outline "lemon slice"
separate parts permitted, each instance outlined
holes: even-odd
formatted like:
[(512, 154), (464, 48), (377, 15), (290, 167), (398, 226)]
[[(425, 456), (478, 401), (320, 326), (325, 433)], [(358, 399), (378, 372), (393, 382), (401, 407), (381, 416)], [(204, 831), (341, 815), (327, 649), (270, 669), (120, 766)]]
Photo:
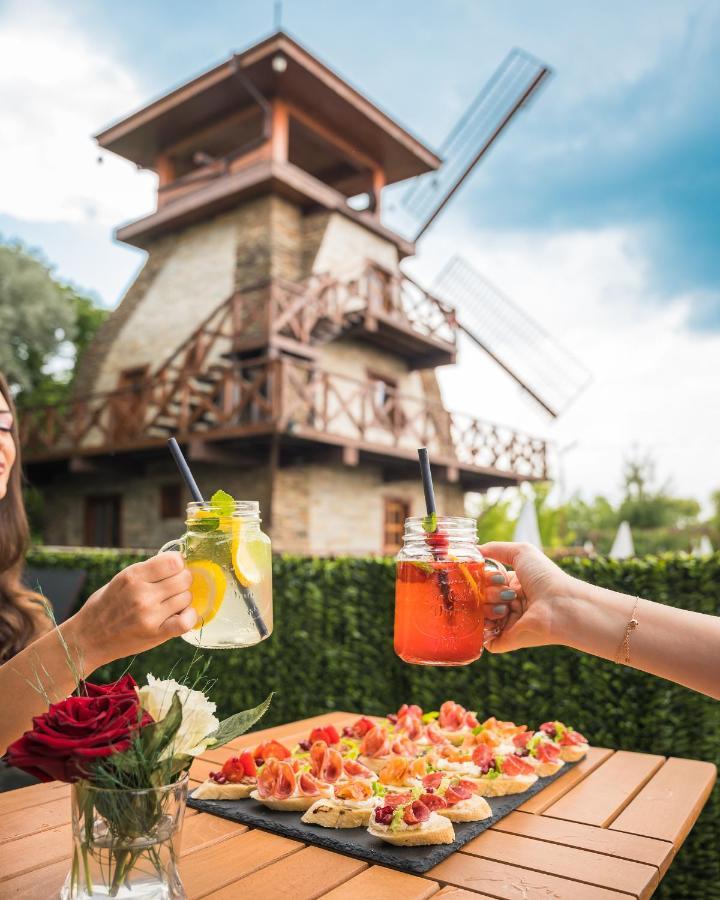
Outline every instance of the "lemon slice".
[(191, 590), (192, 598), (191, 605), (196, 611), (198, 615), (198, 622), (194, 629), (196, 630), (209, 623), (216, 615), (223, 601), (227, 580), (222, 568), (217, 564), (208, 560), (188, 561), (188, 568), (192, 577)]
[(235, 574), (239, 582), (245, 587), (250, 587), (259, 583), (262, 578), (262, 572), (253, 554), (251, 544), (242, 539), (242, 523), (240, 519), (233, 519), (232, 526), (232, 561)]

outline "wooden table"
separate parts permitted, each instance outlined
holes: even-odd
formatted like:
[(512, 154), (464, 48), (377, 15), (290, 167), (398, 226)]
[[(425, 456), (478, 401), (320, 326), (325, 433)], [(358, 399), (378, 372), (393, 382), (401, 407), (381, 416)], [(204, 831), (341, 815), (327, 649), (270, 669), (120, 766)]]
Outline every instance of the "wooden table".
[[(422, 877), (408, 875), (188, 809), (183, 832), (180, 870), (189, 898), (272, 900), (276, 898), (346, 900), (418, 900), (431, 897), (441, 900), (476, 900), (483, 897), (535, 900), (625, 900), (652, 895), (708, 798), (716, 778), (715, 765), (705, 762), (592, 747), (586, 760)], [(69, 786), (57, 783), (24, 788), (0, 795), (0, 898), (55, 898), (68, 870), (70, 846)], [(333, 713), (257, 732), (214, 752), (209, 750), (193, 766), (190, 777), (197, 783), (239, 749), (272, 737), (289, 742), (307, 737), (312, 726), (332, 723), (339, 727), (357, 718), (357, 714)]]

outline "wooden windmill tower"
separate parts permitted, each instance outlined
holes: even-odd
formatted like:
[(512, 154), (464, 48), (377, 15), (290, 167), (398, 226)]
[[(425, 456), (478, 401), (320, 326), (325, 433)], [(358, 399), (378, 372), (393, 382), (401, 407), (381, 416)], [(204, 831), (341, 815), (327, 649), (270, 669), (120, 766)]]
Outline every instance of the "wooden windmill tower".
[[(315, 554), (395, 552), (404, 517), (423, 509), (414, 460), (417, 445), (429, 446), (435, 463), (439, 504), (445, 513), (462, 513), (465, 493), (547, 477), (545, 442), (444, 408), (434, 369), (454, 362), (459, 326), (454, 309), (403, 274), (400, 263), (415, 252), (414, 240), (391, 230), (381, 219), (384, 186), (415, 178), (411, 208), (424, 231), (499, 134), (547, 76), (547, 68), (525, 58), (486, 90), (495, 122), (487, 134), (475, 103), (458, 132), (465, 149), (468, 120), (474, 129), (470, 157), (451, 151), (445, 162), (284, 32), (279, 31), (97, 134), (98, 145), (158, 174), (157, 210), (117, 230), (118, 239), (148, 251), (145, 265), (83, 359), (75, 396), (65, 407), (24, 411), (25, 450), (30, 480), (42, 485), (48, 508), (48, 542), (155, 547), (180, 531), (185, 497), (164, 447), (169, 434), (183, 443), (204, 491), (223, 487), (239, 497), (259, 499), (276, 550)], [(347, 201), (364, 193), (367, 199), (361, 212)]]

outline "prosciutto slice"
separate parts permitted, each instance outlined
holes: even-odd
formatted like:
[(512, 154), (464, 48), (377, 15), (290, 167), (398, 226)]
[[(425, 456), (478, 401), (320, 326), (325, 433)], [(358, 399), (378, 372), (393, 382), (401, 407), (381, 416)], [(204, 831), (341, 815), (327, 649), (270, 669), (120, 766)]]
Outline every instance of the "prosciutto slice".
[(376, 725), (365, 735), (361, 742), (360, 749), (361, 754), (375, 758), (386, 756), (390, 755), (390, 742), (384, 729)]
[(430, 818), (431, 812), (425, 804), (420, 800), (416, 800), (406, 806), (404, 810), (403, 817), (404, 822), (408, 825), (414, 825), (426, 821)]
[(281, 800), (287, 799), (295, 793), (296, 783), (296, 775), (292, 766), (285, 762), (278, 763), (278, 772), (274, 787), (273, 794), (274, 797)]
[(263, 799), (267, 798), (273, 795), (275, 784), (277, 777), (279, 764), (277, 760), (271, 759), (266, 762), (260, 770), (257, 788), (259, 796)]
[(456, 731), (461, 729), (465, 724), (465, 718), (468, 711), (462, 706), (452, 701), (446, 701), (441, 705), (438, 721), (440, 728), (451, 731)]
[(339, 751), (329, 747), (325, 741), (316, 741), (312, 746), (310, 750), (311, 770), (313, 775), (323, 781), (330, 783), (334, 783), (343, 774), (343, 760)]
[(304, 796), (315, 796), (326, 795), (328, 791), (327, 786), (322, 784), (323, 783), (309, 772), (304, 772), (299, 775), (297, 782), (299, 790)]
[(343, 772), (350, 778), (360, 778), (371, 779), (374, 773), (368, 768), (360, 763), (356, 760), (347, 758), (343, 760)]

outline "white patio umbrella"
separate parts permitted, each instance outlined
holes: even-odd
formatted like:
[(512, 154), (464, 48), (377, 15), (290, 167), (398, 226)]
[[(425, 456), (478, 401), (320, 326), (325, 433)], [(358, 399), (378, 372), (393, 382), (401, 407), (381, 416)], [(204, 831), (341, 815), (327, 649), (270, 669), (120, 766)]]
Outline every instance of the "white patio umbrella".
[(630, 527), (628, 521), (622, 521), (619, 527), (609, 554), (612, 559), (625, 559), (635, 556), (634, 544)]
[(542, 544), (539, 529), (535, 505), (534, 500), (530, 499), (524, 503), (514, 531), (513, 540), (515, 541), (531, 543), (542, 550)]
[(708, 535), (702, 535), (698, 544), (694, 551), (694, 555), (698, 557), (709, 556), (713, 554), (714, 550)]

